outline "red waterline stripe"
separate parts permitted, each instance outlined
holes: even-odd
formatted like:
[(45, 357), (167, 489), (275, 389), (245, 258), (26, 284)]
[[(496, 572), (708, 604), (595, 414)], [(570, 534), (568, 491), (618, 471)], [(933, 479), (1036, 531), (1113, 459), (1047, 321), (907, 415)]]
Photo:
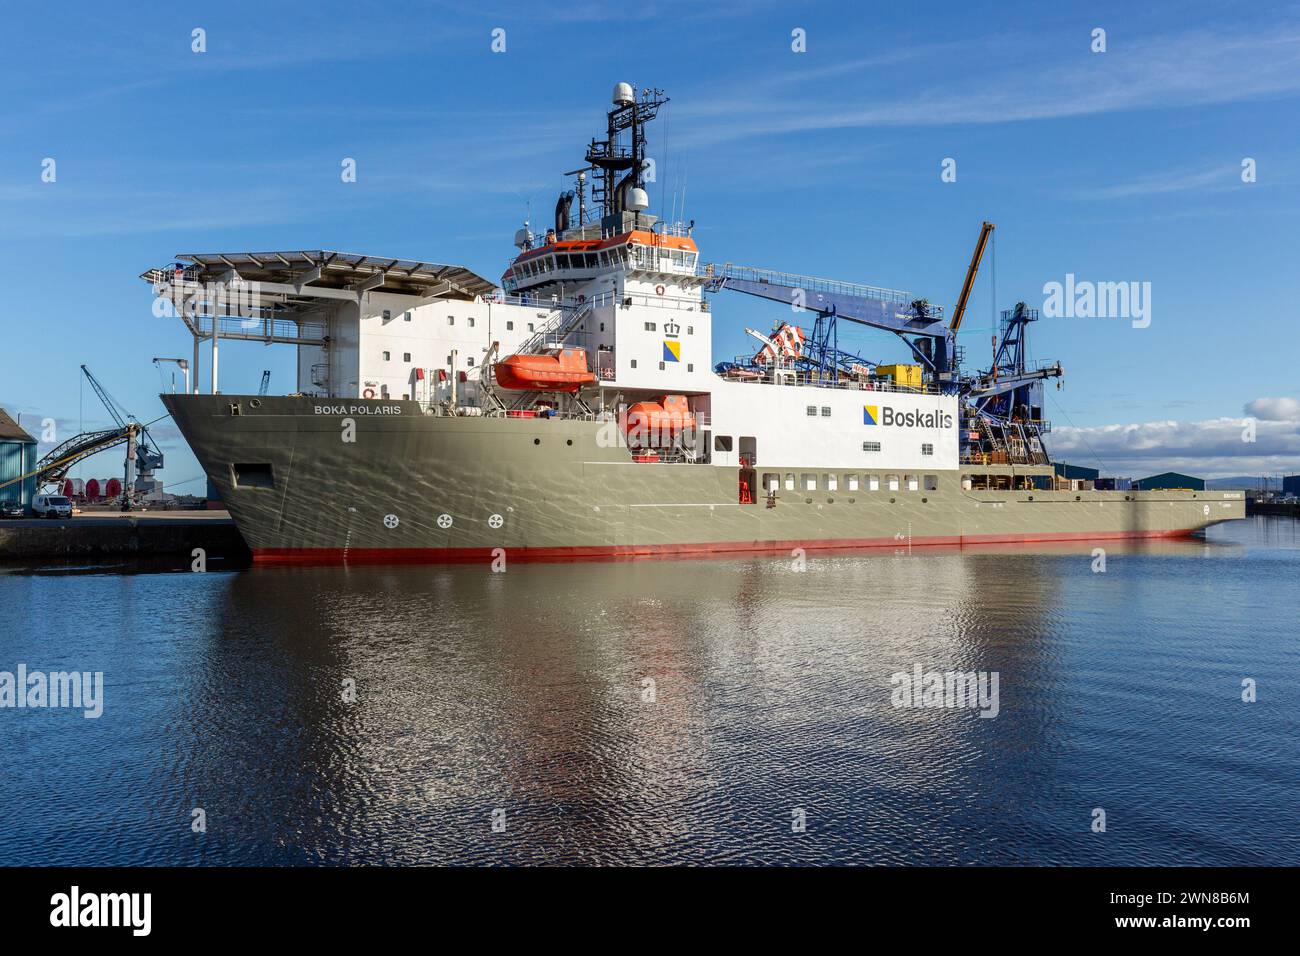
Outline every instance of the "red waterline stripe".
[[(940, 547), (1127, 539), (1190, 537), (1198, 528), (1158, 531), (1092, 532), (1048, 532), (1025, 534), (996, 534), (839, 539), (713, 542), (701, 543), (554, 547), (507, 547), (503, 549), (511, 561), (617, 560), (647, 557), (698, 556), (735, 553), (788, 552), (794, 549), (849, 551), (868, 548)], [(258, 563), (306, 563), (321, 564), (364, 563), (451, 563), (491, 561), (495, 548), (283, 548), (253, 549), (253, 560)]]

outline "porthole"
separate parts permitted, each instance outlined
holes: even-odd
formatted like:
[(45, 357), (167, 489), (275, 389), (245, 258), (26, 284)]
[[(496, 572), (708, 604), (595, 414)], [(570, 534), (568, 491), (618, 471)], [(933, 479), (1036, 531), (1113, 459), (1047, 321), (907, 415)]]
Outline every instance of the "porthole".
[(573, 444), (573, 440), (569, 438), (566, 442), (567, 446), (572, 446)]
[(540, 445), (540, 438), (534, 438), (534, 445)]

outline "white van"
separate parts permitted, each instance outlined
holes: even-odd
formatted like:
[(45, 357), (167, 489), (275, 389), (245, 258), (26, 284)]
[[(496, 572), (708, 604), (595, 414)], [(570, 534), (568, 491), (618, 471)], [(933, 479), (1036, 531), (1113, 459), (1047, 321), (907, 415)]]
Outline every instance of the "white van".
[(35, 516), (51, 518), (70, 518), (72, 514), (72, 503), (66, 496), (51, 494), (41, 494), (34, 496), (32, 502), (32, 510)]

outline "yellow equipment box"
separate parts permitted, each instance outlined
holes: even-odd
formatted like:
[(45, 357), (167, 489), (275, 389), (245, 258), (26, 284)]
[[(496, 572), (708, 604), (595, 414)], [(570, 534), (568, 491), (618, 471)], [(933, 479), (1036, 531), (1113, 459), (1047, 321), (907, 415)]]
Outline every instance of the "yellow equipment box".
[(922, 384), (922, 366), (913, 364), (895, 364), (891, 365), (878, 365), (875, 371), (878, 376), (890, 376), (896, 385), (913, 388), (920, 388)]

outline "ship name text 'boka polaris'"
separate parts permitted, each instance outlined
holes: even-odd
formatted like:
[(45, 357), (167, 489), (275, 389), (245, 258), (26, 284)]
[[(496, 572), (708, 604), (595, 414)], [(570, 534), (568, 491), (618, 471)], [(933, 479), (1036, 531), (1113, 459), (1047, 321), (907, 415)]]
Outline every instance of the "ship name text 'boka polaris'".
[[(619, 83), (603, 137), (593, 139), (544, 228), (521, 227), (500, 286), (460, 266), (323, 251), (191, 254), (143, 275), (194, 336), (193, 386), (162, 398), (257, 559), (335, 561), (542, 558), (1033, 541), (1182, 535), (1245, 514), (1241, 493), (1116, 489), (1058, 478), (1045, 448), (1044, 383), (1063, 374), (1060, 365), (1026, 363), (1026, 336), (1038, 313), (1020, 304), (1003, 313), (991, 367), (965, 373), (957, 334), (991, 224), (985, 223), (953, 315), (899, 291), (780, 272), (700, 263), (692, 226), (650, 215), (646, 129), (666, 101), (661, 92)], [(287, 397), (219, 393), (219, 345), (226, 339), (295, 346), (298, 390)], [(747, 328), (753, 351), (721, 361), (713, 355), (712, 296), (727, 289), (780, 303), (785, 318), (762, 331)], [(841, 332), (864, 326), (894, 334), (902, 360), (881, 365), (843, 348)], [(210, 347), (211, 394), (198, 394), (200, 344)]]

